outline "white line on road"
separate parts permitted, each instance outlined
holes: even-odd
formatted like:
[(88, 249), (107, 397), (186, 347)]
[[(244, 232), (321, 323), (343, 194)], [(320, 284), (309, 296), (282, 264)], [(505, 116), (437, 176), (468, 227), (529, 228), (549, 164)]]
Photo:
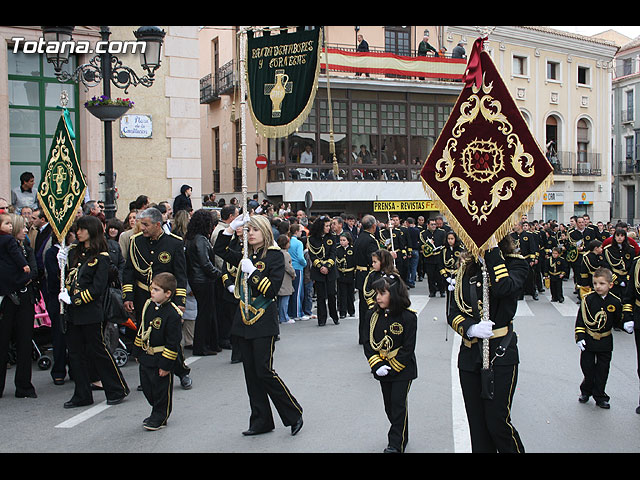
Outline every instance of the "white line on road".
[(101, 403), (92, 407), (69, 419), (55, 426), (55, 428), (72, 428), (90, 418), (100, 413), (110, 407), (105, 400)]
[(461, 341), (460, 335), (454, 333), (453, 337), (451, 360), (452, 410), (452, 425), (453, 433), (454, 453), (471, 453), (470, 442), (469, 429), (459, 378), (457, 364), (457, 359)]

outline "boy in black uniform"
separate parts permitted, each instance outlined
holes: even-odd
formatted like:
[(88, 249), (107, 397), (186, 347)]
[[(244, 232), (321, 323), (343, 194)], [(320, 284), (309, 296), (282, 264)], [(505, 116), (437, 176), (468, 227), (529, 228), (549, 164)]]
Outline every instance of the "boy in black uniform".
[(561, 249), (558, 247), (554, 247), (551, 251), (551, 256), (545, 259), (544, 268), (544, 275), (546, 279), (549, 279), (549, 287), (551, 294), (551, 302), (564, 303), (563, 289), (562, 287), (564, 278), (569, 274), (568, 265), (565, 259), (561, 255)]
[(602, 243), (598, 240), (592, 240), (588, 246), (590, 250), (582, 256), (580, 275), (578, 282), (580, 297), (586, 295), (592, 288), (592, 278), (593, 274), (597, 268), (606, 266), (604, 261)]
[(134, 351), (139, 363), (141, 385), (144, 394), (152, 408), (151, 415), (143, 420), (143, 427), (148, 430), (156, 430), (165, 427), (172, 408), (173, 382), (173, 371), (176, 365), (181, 338), (182, 318), (182, 312), (171, 300), (177, 286), (177, 281), (171, 273), (160, 273), (153, 278), (150, 290), (150, 297), (144, 305), (140, 325), (134, 343)]
[(610, 292), (613, 285), (613, 278), (612, 273), (608, 268), (600, 267), (593, 272), (593, 290), (582, 298), (581, 305), (577, 315), (575, 326), (575, 341), (581, 352), (580, 357), (580, 365), (584, 378), (580, 386), (581, 393), (578, 399), (580, 403), (586, 403), (592, 395), (598, 407), (606, 409), (610, 409), (609, 398), (605, 391), (612, 356), (613, 344), (612, 330), (614, 326), (622, 326), (623, 308), (622, 300)]

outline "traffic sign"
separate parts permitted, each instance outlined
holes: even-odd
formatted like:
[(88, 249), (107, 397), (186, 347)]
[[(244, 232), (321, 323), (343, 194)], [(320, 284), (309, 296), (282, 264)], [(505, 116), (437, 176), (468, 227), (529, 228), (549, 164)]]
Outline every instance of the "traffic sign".
[(267, 167), (268, 161), (267, 157), (264, 155), (258, 155), (255, 161), (256, 167), (259, 169), (263, 169)]

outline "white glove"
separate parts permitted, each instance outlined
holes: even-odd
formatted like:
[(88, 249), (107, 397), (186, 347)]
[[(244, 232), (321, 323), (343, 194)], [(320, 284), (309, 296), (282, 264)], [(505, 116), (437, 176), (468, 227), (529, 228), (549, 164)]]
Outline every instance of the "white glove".
[(379, 376), (386, 376), (391, 369), (388, 365), (383, 365), (376, 371), (376, 375)]
[(623, 287), (627, 286), (626, 285), (626, 284), (623, 280), (621, 283), (620, 281), (620, 286)]
[(630, 334), (633, 333), (634, 327), (634, 321), (628, 321), (623, 324), (623, 326), (624, 330), (628, 333)]
[(470, 337), (485, 338), (489, 338), (494, 335), (492, 331), (492, 327), (495, 323), (491, 321), (482, 321), (469, 327), (467, 331), (467, 336)]
[(58, 297), (59, 301), (61, 301), (67, 304), (67, 305), (71, 304), (71, 300), (68, 291), (65, 289), (60, 292)]
[(234, 293), (235, 289), (235, 285), (229, 285), (227, 288), (228, 291), (232, 294)]
[(239, 227), (241, 227), (248, 223), (249, 219), (250, 219), (248, 213), (246, 213), (240, 216), (240, 215), (233, 220), (230, 225), (230, 228), (234, 231)]
[(585, 346), (586, 344), (585, 340), (581, 340), (576, 343), (576, 344), (581, 351), (583, 351), (585, 350)]
[(456, 281), (454, 277), (449, 277), (445, 280), (449, 283), (448, 287), (448, 290), (451, 291), (455, 290), (455, 287)]
[(58, 265), (61, 269), (66, 264), (68, 256), (68, 250), (67, 248), (60, 245), (57, 245), (59, 249), (59, 250), (56, 256), (57, 257)]
[(242, 272), (246, 273), (250, 276), (256, 269), (251, 260), (247, 258), (248, 259), (242, 259), (241, 264), (241, 268)]

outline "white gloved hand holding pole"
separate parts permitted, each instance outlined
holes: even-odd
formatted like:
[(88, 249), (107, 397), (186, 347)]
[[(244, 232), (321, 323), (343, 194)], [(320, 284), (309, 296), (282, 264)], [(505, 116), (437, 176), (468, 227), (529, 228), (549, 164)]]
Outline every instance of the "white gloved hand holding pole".
[(494, 335), (492, 329), (494, 322), (490, 321), (481, 321), (478, 323), (470, 326), (467, 332), (467, 337), (475, 337), (484, 339), (489, 338)]

